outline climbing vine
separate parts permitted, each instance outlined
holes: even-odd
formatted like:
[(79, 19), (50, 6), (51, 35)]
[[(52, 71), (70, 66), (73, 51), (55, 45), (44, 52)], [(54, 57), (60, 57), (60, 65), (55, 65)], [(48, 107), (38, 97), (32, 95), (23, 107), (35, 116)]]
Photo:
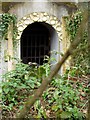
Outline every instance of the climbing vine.
[(66, 18), (66, 29), (70, 37), (70, 41), (72, 41), (75, 37), (78, 29), (82, 20), (82, 13), (79, 11), (75, 13), (71, 16), (67, 17)]
[[(87, 27), (87, 23), (84, 25), (86, 25), (86, 29), (83, 35), (82, 34), (82, 39), (80, 44), (77, 46), (77, 50), (78, 52), (73, 54), (72, 56), (72, 60), (73, 66), (78, 67), (79, 70), (78, 70), (81, 75), (82, 73), (85, 74), (89, 73), (89, 69), (88, 62), (89, 58), (88, 53), (88, 34)], [(79, 10), (75, 13), (71, 15), (73, 16), (66, 17), (65, 21), (66, 19), (66, 30), (70, 38), (70, 42), (72, 42), (74, 39), (78, 31), (78, 29), (82, 20), (83, 19), (82, 14), (80, 10)]]
[(1, 15), (0, 19), (1, 17), (0, 22), (0, 32), (2, 33), (2, 37), (4, 40), (7, 39), (7, 35), (8, 27), (12, 22), (13, 24), (13, 41), (14, 45), (16, 42), (17, 32), (18, 34), (17, 30), (16, 21), (17, 21), (17, 17), (15, 15), (7, 13), (1, 14)]

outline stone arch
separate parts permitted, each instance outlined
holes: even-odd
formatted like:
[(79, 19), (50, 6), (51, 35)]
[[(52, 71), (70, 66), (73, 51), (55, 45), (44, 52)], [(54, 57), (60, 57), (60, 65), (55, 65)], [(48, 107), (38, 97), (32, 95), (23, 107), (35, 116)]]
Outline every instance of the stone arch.
[(58, 35), (59, 41), (63, 40), (62, 39), (61, 26), (61, 24), (60, 19), (59, 21), (57, 17), (53, 15), (49, 15), (48, 13), (44, 12), (36, 13), (38, 12), (34, 12), (32, 13), (31, 13), (28, 15), (24, 17), (17, 23), (18, 31), (18, 35), (17, 39), (20, 39), (21, 35), (23, 31), (28, 25), (33, 23), (34, 22), (45, 22), (51, 25), (56, 31)]
[[(61, 41), (62, 39), (61, 24), (60, 20), (55, 16), (53, 15), (49, 15), (48, 13), (44, 12), (38, 12), (40, 13), (36, 12), (32, 12), (34, 13), (31, 13), (23, 17), (17, 24), (18, 29), (18, 33), (17, 40), (20, 40), (23, 30), (29, 25), (35, 22), (44, 22), (51, 25), (56, 31), (58, 36), (58, 40)], [(19, 48), (18, 52), (19, 50), (19, 55), (18, 55), (20, 58), (20, 41), (19, 43)], [(59, 48), (60, 50), (60, 47)]]

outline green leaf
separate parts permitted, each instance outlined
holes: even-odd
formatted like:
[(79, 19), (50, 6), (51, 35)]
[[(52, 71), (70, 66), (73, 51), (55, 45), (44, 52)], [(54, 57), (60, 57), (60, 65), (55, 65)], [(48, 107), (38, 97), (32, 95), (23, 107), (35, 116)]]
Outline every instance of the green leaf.
[(72, 115), (70, 112), (64, 111), (61, 113), (61, 118), (63, 119), (70, 118)]
[(52, 110), (57, 111), (58, 110), (58, 106), (57, 105), (53, 105), (52, 108)]
[(10, 90), (9, 88), (8, 88), (4, 90), (4, 91), (7, 95)]

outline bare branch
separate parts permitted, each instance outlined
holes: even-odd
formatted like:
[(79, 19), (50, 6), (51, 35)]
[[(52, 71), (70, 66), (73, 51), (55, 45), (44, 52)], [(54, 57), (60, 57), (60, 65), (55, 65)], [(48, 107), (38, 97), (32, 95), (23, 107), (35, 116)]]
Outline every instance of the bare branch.
[(35, 103), (35, 101), (39, 99), (40, 96), (41, 98), (41, 96), (46, 89), (48, 85), (51, 81), (54, 76), (56, 75), (63, 64), (71, 54), (73, 54), (74, 51), (80, 42), (82, 37), (83, 31), (84, 33), (85, 27), (86, 27), (84, 23), (86, 23), (88, 20), (88, 12), (87, 14), (85, 10), (83, 14), (84, 15), (85, 15), (81, 23), (81, 25), (77, 33), (77, 35), (73, 41), (73, 42), (70, 46), (68, 50), (66, 52), (62, 58), (54, 67), (52, 71), (51, 71), (49, 76), (43, 80), (41, 85), (36, 91), (32, 97), (33, 98), (28, 98), (28, 99), (25, 104), (23, 109), (21, 110), (19, 115), (15, 116), (20, 119), (20, 118), (24, 118), (25, 116), (26, 114), (27, 116), (28, 111), (29, 111), (31, 106)]

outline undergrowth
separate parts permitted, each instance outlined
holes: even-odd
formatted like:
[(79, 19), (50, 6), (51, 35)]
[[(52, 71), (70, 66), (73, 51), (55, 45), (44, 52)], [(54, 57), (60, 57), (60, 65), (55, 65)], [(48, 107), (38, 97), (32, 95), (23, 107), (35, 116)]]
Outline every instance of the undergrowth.
[[(67, 119), (65, 118), (79, 119), (84, 119), (85, 115), (84, 113), (84, 109), (86, 109), (87, 94), (85, 93), (88, 93), (88, 86), (82, 81), (80, 81), (78, 77), (77, 77), (75, 81), (73, 79), (75, 75), (76, 70), (74, 67), (71, 71), (71, 69), (66, 70), (66, 73), (63, 75), (62, 76), (58, 75), (55, 77), (53, 79), (51, 83), (48, 87), (46, 91), (45, 91), (39, 101), (38, 99), (30, 111), (27, 117), (30, 115), (35, 118), (53, 118), (51, 117), (58, 118), (62, 118)], [(3, 74), (2, 90), (2, 107), (3, 111), (2, 115), (5, 117), (12, 117), (16, 114), (17, 110), (19, 112), (22, 108), (25, 102), (29, 95), (31, 97), (34, 93), (35, 90), (41, 85), (42, 79), (42, 78), (47, 77), (50, 72), (50, 62), (45, 63), (42, 65), (38, 67), (33, 63), (32, 65), (28, 65), (20, 62), (16, 64), (16, 69), (10, 72), (7, 72), (4, 76)]]

